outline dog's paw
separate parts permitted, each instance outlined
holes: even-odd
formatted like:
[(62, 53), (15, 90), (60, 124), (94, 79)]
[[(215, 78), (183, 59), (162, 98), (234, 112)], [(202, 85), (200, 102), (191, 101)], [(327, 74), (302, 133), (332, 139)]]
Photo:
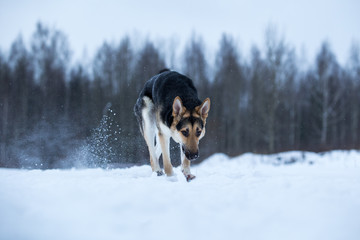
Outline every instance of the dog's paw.
[(157, 176), (161, 176), (164, 175), (163, 171), (159, 170), (161, 171), (156, 171)]
[(182, 169), (182, 173), (183, 173), (185, 177), (187, 182), (189, 182), (194, 179), (196, 178), (196, 176), (190, 173), (190, 169)]
[(187, 182), (189, 182), (196, 178), (196, 176), (190, 173), (191, 174), (185, 174), (184, 172), (184, 175), (186, 179)]
[(177, 182), (178, 180), (177, 176), (178, 175), (174, 174), (170, 176), (167, 176), (166, 179), (171, 182)]

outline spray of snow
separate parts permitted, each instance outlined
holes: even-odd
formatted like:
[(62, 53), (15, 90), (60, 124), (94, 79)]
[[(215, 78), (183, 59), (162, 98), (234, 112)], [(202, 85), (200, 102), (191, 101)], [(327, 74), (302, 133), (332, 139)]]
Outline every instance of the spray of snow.
[(100, 167), (103, 168), (108, 169), (111, 165), (115, 157), (116, 158), (121, 157), (121, 152), (116, 152), (113, 148), (113, 146), (119, 144), (119, 140), (121, 136), (121, 129), (119, 125), (115, 124), (114, 118), (116, 114), (111, 108), (107, 108), (98, 126), (92, 130), (91, 136), (87, 138), (84, 144), (77, 149), (76, 148), (75, 152), (69, 157), (74, 159), (74, 166), (78, 168), (89, 168), (87, 167), (96, 168)]

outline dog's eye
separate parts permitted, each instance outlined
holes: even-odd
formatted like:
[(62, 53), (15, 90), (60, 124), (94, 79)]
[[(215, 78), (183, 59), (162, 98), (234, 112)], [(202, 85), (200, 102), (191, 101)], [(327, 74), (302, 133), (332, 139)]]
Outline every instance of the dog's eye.
[(190, 136), (189, 135), (189, 131), (187, 128), (186, 130), (182, 130), (181, 133), (186, 137)]
[(198, 138), (201, 134), (201, 131), (202, 130), (198, 129), (196, 131), (196, 135)]

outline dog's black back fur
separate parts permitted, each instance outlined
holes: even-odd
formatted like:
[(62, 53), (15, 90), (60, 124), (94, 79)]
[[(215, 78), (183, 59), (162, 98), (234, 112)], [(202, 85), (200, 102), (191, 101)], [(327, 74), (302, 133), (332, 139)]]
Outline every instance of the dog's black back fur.
[(191, 79), (175, 71), (171, 71), (165, 70), (156, 75), (146, 82), (144, 87), (140, 94), (136, 104), (134, 108), (135, 115), (136, 115), (141, 127), (141, 110), (144, 104), (143, 97), (146, 96), (150, 98), (153, 102), (156, 108), (161, 108), (160, 116), (162, 121), (169, 127), (173, 121), (172, 111), (172, 107), (174, 99), (178, 96), (180, 97), (185, 108), (190, 111), (194, 111), (195, 107), (201, 105), (202, 102), (198, 99), (197, 91)]

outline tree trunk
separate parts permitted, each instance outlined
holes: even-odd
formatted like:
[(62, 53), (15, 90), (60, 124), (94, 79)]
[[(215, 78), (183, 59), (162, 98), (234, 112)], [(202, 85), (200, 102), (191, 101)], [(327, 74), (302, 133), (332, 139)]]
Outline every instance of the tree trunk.
[(321, 137), (321, 141), (320, 141), (322, 146), (325, 146), (327, 141), (328, 122), (329, 112), (329, 96), (328, 83), (328, 79), (323, 79), (323, 88), (322, 110), (322, 120)]
[(351, 136), (352, 144), (355, 148), (356, 147), (358, 140), (358, 132), (359, 114), (359, 106), (357, 104), (353, 104), (352, 106), (351, 117)]
[(8, 98), (5, 96), (4, 98), (3, 109), (2, 124), (1, 129), (2, 129), (1, 133), (1, 137), (0, 156), (0, 163), (2, 162), (4, 165), (6, 161), (6, 156), (7, 155), (6, 150), (6, 145), (7, 145), (6, 141), (7, 137), (8, 119), (8, 110), (9, 106), (8, 102)]

